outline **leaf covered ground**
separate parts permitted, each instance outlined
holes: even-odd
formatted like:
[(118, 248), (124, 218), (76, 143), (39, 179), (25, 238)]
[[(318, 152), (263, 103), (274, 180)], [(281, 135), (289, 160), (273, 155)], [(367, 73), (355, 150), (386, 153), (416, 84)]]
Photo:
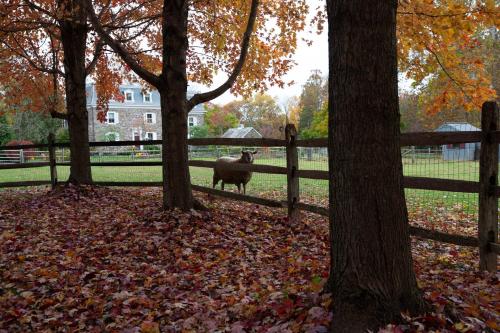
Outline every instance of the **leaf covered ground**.
[[(330, 296), (321, 292), (328, 270), (328, 228), (326, 219), (307, 214), (299, 225), (289, 224), (283, 212), (254, 205), (199, 196), (210, 209), (206, 212), (162, 212), (160, 208), (160, 192), (155, 189), (113, 189), (90, 187), (81, 188), (67, 187), (50, 192), (45, 189), (13, 190), (0, 192), (0, 332), (312, 332), (326, 332), (332, 315), (329, 310)], [(413, 239), (413, 251), (416, 273), (425, 298), (432, 306), (432, 312), (417, 318), (407, 317), (407, 322), (382, 328), (382, 332), (495, 332), (499, 330), (500, 314), (499, 275), (477, 272), (478, 250)], [(473, 219), (458, 212), (442, 213), (437, 209), (433, 212), (423, 210), (414, 212), (410, 218), (420, 226), (431, 222), (438, 229), (446, 230), (448, 225), (453, 225), (453, 232), (474, 236)]]

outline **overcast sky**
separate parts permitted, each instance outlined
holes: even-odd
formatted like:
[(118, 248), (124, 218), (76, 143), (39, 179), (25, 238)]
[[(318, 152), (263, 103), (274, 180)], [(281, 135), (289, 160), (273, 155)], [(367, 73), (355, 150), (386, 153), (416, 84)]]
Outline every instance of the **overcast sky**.
[[(304, 34), (314, 41), (313, 46), (308, 46), (301, 40), (298, 44), (294, 59), (298, 64), (290, 70), (284, 78), (286, 82), (294, 81), (294, 85), (283, 88), (275, 87), (271, 87), (266, 93), (276, 98), (281, 102), (285, 101), (290, 97), (301, 94), (302, 86), (310, 75), (312, 70), (319, 69), (325, 77), (328, 72), (328, 41), (326, 31), (320, 35), (314, 34)], [(224, 104), (238, 97), (227, 92), (212, 102), (218, 104)], [(218, 74), (216, 83), (220, 84), (223, 83), (227, 76)]]
[[(312, 70), (319, 69), (326, 76), (328, 72), (328, 41), (326, 29), (320, 36), (315, 33), (310, 34), (304, 31), (299, 37), (299, 41), (294, 58), (297, 64), (288, 73), (284, 78), (285, 83), (293, 80), (296, 84), (282, 89), (278, 87), (271, 87), (266, 93), (277, 98), (280, 102), (284, 102), (290, 97), (301, 94), (302, 86), (310, 75)], [(238, 97), (227, 92), (212, 102), (217, 104), (223, 104), (240, 97)], [(324, 0), (311, 0), (307, 1), (312, 13), (320, 5), (324, 5)], [(213, 88), (224, 82), (228, 75), (223, 74), (216, 77)], [(302, 39), (304, 37), (313, 41), (312, 46), (308, 46)], [(205, 89), (200, 88), (201, 92)]]
[[(266, 93), (276, 98), (281, 104), (291, 97), (300, 95), (303, 85), (310, 75), (312, 70), (319, 69), (326, 77), (328, 73), (328, 45), (327, 26), (325, 23), (325, 28), (321, 35), (314, 33), (310, 33), (304, 32), (299, 36), (299, 40), (296, 52), (294, 58), (297, 64), (288, 73), (285, 77), (285, 82), (289, 82), (293, 80), (296, 84), (282, 89), (278, 87), (271, 87)], [(212, 102), (222, 105), (239, 97), (227, 92)], [(308, 0), (312, 13), (320, 5), (324, 5), (324, 0)], [(224, 74), (220, 74), (216, 78), (212, 88), (216, 87), (225, 81), (228, 76)], [(399, 80), (400, 88), (409, 89), (410, 82), (400, 74)], [(303, 43), (301, 36), (314, 41), (312, 46), (308, 46), (304, 41)], [(203, 91), (209, 88), (198, 88)]]

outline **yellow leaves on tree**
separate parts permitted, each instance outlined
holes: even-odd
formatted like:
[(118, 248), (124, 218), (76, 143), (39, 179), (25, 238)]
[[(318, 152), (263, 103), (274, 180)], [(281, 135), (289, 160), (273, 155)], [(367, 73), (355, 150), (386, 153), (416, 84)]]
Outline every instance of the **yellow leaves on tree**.
[(408, 77), (415, 80), (415, 86), (423, 89), (426, 98), (424, 106), (428, 112), (435, 113), (445, 108), (459, 108), (471, 111), (479, 110), (483, 102), (496, 97), (495, 87), (492, 87), (492, 72), (486, 64), (491, 64), (499, 59), (493, 59), (495, 43), (495, 32), (498, 25), (498, 9), (493, 1), (488, 0), (482, 1), (468, 2), (456, 0), (435, 1), (429, 0), (413, 0), (401, 2), (398, 11), (398, 52), (400, 69), (406, 72)]
[[(282, 76), (294, 65), (292, 58), (297, 46), (297, 33), (306, 27), (306, 16), (309, 8), (304, 0), (280, 0), (278, 1), (261, 1), (254, 33), (252, 37), (247, 59), (242, 73), (230, 91), (249, 97), (254, 91), (264, 91), (271, 85), (285, 86)], [(241, 40), (246, 24), (250, 0), (234, 0), (216, 1), (206, 1), (194, 2), (189, 21), (189, 33), (190, 47), (188, 59), (188, 72), (190, 80), (202, 84), (210, 85), (217, 71), (230, 73), (233, 69), (241, 48)]]

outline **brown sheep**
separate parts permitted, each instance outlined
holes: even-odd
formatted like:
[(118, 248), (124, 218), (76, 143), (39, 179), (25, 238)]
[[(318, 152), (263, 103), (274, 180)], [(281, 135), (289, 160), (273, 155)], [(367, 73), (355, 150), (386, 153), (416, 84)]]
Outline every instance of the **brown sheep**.
[(254, 156), (252, 156), (258, 152), (256, 151), (251, 152), (249, 151), (241, 151), (241, 158), (223, 157), (216, 159), (216, 164), (214, 168), (213, 181), (213, 189), (221, 179), (222, 181), (221, 186), (221, 190), (224, 190), (224, 184), (232, 184), (236, 185), (238, 189), (239, 194), (241, 190), (241, 185), (243, 185), (243, 194), (247, 193), (246, 192), (246, 184), (251, 180), (252, 172), (248, 171), (230, 170), (226, 165), (236, 163), (248, 164), (252, 164), (254, 160)]

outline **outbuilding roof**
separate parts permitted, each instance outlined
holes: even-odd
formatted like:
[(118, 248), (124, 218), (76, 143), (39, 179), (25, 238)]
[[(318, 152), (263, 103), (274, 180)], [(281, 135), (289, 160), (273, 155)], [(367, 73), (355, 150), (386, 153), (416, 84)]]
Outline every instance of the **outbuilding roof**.
[[(249, 134), (253, 134), (253, 137), (257, 137), (261, 139), (262, 135), (252, 127), (241, 127), (239, 128), (233, 128), (229, 129), (223, 134), (222, 138), (244, 138), (248, 136)], [(255, 132), (256, 133), (251, 133), (251, 132)]]
[(438, 131), (442, 131), (440, 132), (451, 131), (480, 131), (482, 130), (468, 123), (444, 123), (435, 130)]

